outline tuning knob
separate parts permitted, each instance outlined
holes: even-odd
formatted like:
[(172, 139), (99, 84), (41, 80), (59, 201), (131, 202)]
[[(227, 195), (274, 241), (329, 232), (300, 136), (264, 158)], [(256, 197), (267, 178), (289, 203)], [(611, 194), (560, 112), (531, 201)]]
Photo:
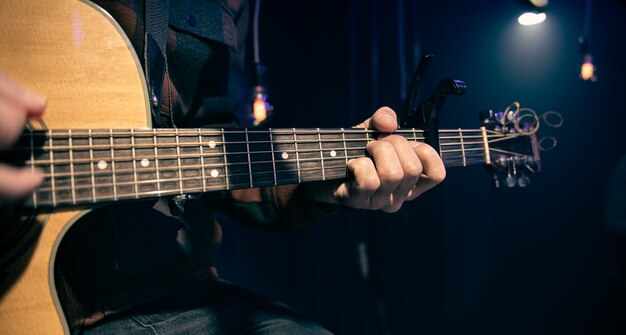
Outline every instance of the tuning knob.
[(530, 179), (526, 174), (522, 173), (523, 174), (520, 174), (517, 180), (517, 184), (519, 187), (524, 188), (530, 183)]
[(511, 188), (516, 186), (516, 178), (512, 175), (510, 174), (509, 173), (505, 179), (505, 183), (507, 187)]

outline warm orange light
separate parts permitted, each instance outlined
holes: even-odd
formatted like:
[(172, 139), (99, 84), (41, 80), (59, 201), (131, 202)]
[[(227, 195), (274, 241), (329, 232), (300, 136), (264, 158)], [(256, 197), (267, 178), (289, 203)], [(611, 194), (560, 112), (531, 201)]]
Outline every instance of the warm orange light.
[(258, 93), (255, 97), (255, 99), (253, 103), (253, 113), (254, 121), (255, 125), (257, 125), (264, 121), (267, 117), (267, 105), (262, 94)]
[(585, 61), (582, 65), (580, 75), (583, 80), (588, 80), (593, 78), (594, 74), (594, 66), (591, 61)]

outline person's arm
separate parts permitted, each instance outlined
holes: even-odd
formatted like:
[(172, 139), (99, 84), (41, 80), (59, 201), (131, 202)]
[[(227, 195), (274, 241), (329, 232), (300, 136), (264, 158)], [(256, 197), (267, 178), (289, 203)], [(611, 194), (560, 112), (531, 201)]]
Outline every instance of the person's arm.
[[(45, 99), (20, 85), (12, 80), (0, 69), (0, 151), (13, 145), (23, 130), (26, 120), (32, 117), (37, 118), (43, 114), (46, 104)], [(0, 163), (0, 203), (2, 203), (20, 198), (37, 188), (43, 182), (43, 172), (37, 169), (33, 171), (31, 168), (19, 168)]]
[[(348, 164), (349, 173), (353, 177), (339, 181), (329, 181), (232, 191), (226, 195), (228, 201), (220, 202), (218, 208), (242, 222), (255, 223), (270, 227), (278, 227), (289, 230), (300, 230), (330, 213), (339, 205), (353, 208), (397, 212), (405, 201), (413, 200), (445, 179), (446, 172), (442, 160), (436, 151), (427, 144), (410, 141), (399, 135), (382, 136), (366, 146), (369, 156), (350, 160)], [(383, 133), (393, 133), (398, 127), (396, 113), (389, 108), (383, 107), (376, 111), (373, 116), (355, 127), (360, 128), (373, 128)]]

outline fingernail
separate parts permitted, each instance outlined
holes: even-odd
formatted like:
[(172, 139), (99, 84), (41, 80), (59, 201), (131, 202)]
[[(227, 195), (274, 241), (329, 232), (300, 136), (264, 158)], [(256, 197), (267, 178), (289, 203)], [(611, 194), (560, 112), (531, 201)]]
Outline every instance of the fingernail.
[(421, 145), (423, 143), (414, 141), (409, 141), (410, 145), (414, 148), (415, 148)]

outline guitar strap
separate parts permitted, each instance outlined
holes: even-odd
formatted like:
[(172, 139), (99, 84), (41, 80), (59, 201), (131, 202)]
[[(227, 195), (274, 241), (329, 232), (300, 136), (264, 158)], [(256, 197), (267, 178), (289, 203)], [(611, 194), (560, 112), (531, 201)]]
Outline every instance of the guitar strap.
[[(171, 85), (168, 72), (166, 51), (168, 31), (169, 15), (169, 0), (146, 0), (145, 7), (145, 24), (144, 55), (144, 69), (148, 87), (153, 122), (155, 127), (161, 128), (174, 126), (171, 118), (172, 112), (171, 89)], [(163, 99), (169, 100), (167, 104), (163, 103)]]

